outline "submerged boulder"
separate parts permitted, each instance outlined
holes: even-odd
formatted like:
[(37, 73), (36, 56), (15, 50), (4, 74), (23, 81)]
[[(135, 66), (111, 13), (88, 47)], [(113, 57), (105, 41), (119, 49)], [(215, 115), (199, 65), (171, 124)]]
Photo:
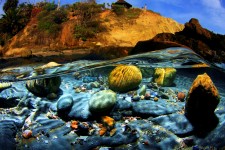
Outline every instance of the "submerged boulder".
[(199, 136), (203, 136), (207, 134), (210, 131), (215, 128), (218, 123), (218, 119), (214, 113), (215, 110), (220, 101), (220, 97), (217, 89), (213, 83), (210, 77), (205, 73), (197, 76), (192, 85), (187, 96), (185, 107), (185, 114), (194, 127), (196, 132)]
[(108, 83), (109, 81), (109, 88), (114, 91), (121, 92), (126, 92), (130, 90), (132, 90), (138, 87), (142, 80), (142, 74), (140, 70), (136, 66), (130, 65), (120, 65), (113, 69), (109, 76)]
[(94, 114), (101, 114), (103, 115), (109, 113), (114, 106), (117, 100), (117, 98), (116, 93), (110, 90), (105, 90), (98, 92), (93, 95), (89, 101), (89, 110)]
[(47, 96), (49, 94), (53, 93), (57, 93), (59, 91), (59, 87), (61, 83), (61, 77), (54, 77), (50, 78), (46, 78), (42, 79), (30, 80), (26, 82), (26, 88), (32, 93), (37, 96)]
[(176, 69), (174, 68), (156, 68), (153, 76), (153, 81), (157, 83), (158, 85), (163, 86), (170, 86), (172, 85), (174, 80), (176, 76)]
[[(69, 115), (68, 114), (70, 111), (73, 105), (73, 97), (70, 95), (67, 95), (60, 97), (57, 103), (57, 112), (60, 117), (65, 117)], [(62, 118), (64, 119), (66, 118)]]

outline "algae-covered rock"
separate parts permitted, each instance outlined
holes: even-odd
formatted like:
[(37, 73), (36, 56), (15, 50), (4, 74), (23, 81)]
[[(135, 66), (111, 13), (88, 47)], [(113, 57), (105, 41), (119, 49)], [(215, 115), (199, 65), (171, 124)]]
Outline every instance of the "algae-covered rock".
[(155, 71), (153, 77), (153, 81), (157, 83), (158, 85), (165, 86), (170, 86), (172, 85), (174, 80), (176, 76), (176, 69), (174, 68), (155, 68)]
[(204, 134), (209, 131), (216, 127), (217, 123), (218, 123), (218, 119), (214, 113), (215, 110), (220, 101), (220, 97), (217, 89), (213, 83), (210, 77), (205, 73), (201, 75), (198, 75), (197, 77), (194, 81), (188, 93), (185, 106), (185, 114), (190, 121), (193, 125), (198, 133), (200, 134)]
[(99, 92), (98, 92), (93, 95), (89, 101), (89, 109), (92, 113), (96, 114), (94, 113), (100, 114), (98, 113), (103, 113), (102, 116), (105, 113), (109, 113), (114, 106), (117, 100), (117, 98), (116, 93), (110, 90), (104, 90)]
[(138, 87), (142, 80), (142, 74), (140, 70), (135, 66), (129, 65), (121, 65), (119, 66), (118, 66), (114, 69), (112, 71), (109, 76), (108, 83), (109, 81), (109, 88), (114, 91), (121, 92), (126, 92), (130, 90), (132, 90)]
[(12, 86), (12, 84), (8, 82), (4, 82), (0, 83), (0, 91), (4, 89), (8, 88)]
[(26, 82), (26, 88), (32, 93), (37, 96), (46, 96), (51, 93), (57, 93), (59, 89), (59, 87), (61, 83), (61, 78), (59, 77), (51, 77), (53, 78), (38, 79), (34, 80), (30, 80)]

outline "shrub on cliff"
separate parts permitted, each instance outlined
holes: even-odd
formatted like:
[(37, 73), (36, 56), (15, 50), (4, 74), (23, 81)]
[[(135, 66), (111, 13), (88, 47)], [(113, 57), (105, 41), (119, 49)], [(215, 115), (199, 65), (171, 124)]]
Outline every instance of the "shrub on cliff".
[(53, 10), (49, 11), (47, 10), (43, 10), (38, 16), (38, 29), (42, 31), (46, 31), (49, 34), (57, 34), (59, 30), (60, 32), (61, 27), (61, 23), (62, 23), (67, 20), (67, 12), (64, 10)]
[(18, 0), (7, 0), (4, 5), (3, 8), (5, 14), (3, 14), (1, 19), (0, 20), (0, 31), (1, 45), (5, 45), (3, 44), (9, 39), (16, 34), (26, 26), (30, 19), (32, 8), (33, 6), (30, 4), (25, 3), (19, 4), (18, 5)]
[(118, 16), (124, 15), (125, 11), (125, 10), (124, 6), (120, 5), (112, 4), (112, 9), (114, 13)]
[(100, 12), (102, 12), (102, 9), (104, 9), (103, 5), (94, 3), (83, 3), (77, 2), (71, 6), (71, 11), (75, 12), (74, 13), (74, 16), (76, 16), (78, 20), (78, 22), (75, 26), (74, 31), (75, 38), (86, 40), (87, 38), (91, 38), (95, 36), (96, 34), (97, 33), (102, 31), (103, 27), (101, 26), (101, 22), (98, 17)]

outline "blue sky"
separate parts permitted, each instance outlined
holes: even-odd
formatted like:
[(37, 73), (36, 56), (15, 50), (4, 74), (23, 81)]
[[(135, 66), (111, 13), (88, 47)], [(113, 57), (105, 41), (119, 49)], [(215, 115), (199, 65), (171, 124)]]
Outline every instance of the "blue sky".
[[(166, 17), (172, 18), (178, 22), (183, 24), (187, 22), (192, 18), (197, 18), (200, 22), (203, 27), (208, 29), (214, 32), (214, 33), (225, 34), (225, 0), (125, 0), (128, 2), (133, 5), (133, 7), (141, 8), (142, 7), (146, 4), (148, 9), (155, 11)], [(80, 0), (61, 0), (61, 4), (70, 4)], [(117, 1), (115, 0), (97, 0), (97, 3), (111, 3)], [(2, 6), (5, 0), (2, 0), (0, 8), (0, 13), (2, 13)], [(29, 1), (33, 3), (41, 0), (21, 0), (24, 1)], [(55, 0), (51, 0), (49, 1), (53, 1)]]

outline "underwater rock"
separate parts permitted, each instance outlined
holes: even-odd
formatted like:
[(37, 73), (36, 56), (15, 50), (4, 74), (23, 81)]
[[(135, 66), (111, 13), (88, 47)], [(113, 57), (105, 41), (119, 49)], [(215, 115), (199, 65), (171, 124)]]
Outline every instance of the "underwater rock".
[(110, 90), (105, 90), (98, 92), (93, 95), (89, 101), (89, 110), (93, 113), (102, 113), (103, 116), (105, 113), (109, 113), (115, 104), (117, 100), (117, 98), (116, 93)]
[(156, 68), (153, 76), (153, 81), (157, 83), (158, 85), (165, 86), (170, 86), (172, 85), (174, 80), (176, 76), (176, 69), (174, 68)]
[(90, 111), (89, 110), (89, 103), (88, 105), (90, 98), (90, 94), (86, 93), (76, 93), (76, 95), (73, 95), (73, 105), (69, 114), (68, 113), (69, 118), (79, 120), (86, 121), (90, 120), (92, 116)]
[(13, 121), (3, 120), (1, 121), (0, 122), (0, 147), (4, 149), (9, 150), (16, 149), (16, 145), (15, 136), (16, 134), (18, 129), (17, 128), (14, 122)]
[(196, 131), (196, 135), (203, 136), (216, 127), (218, 123), (218, 119), (214, 113), (215, 110), (220, 101), (220, 97), (217, 89), (213, 83), (210, 77), (205, 73), (201, 75), (198, 75), (196, 79), (194, 81), (188, 93), (185, 106), (185, 114), (194, 127)]
[(178, 112), (178, 111), (182, 110), (183, 106), (184, 106), (183, 103), (179, 102), (178, 101), (175, 106), (175, 103), (168, 103), (164, 100), (160, 100), (157, 102), (149, 100), (140, 100), (142, 101), (134, 102), (132, 104), (132, 109), (133, 115), (145, 118), (151, 117), (155, 117), (163, 115), (165, 115)]
[(0, 91), (4, 89), (8, 88), (12, 86), (12, 84), (8, 82), (2, 82), (4, 83), (0, 83)]
[(46, 96), (51, 93), (57, 93), (59, 89), (59, 87), (61, 83), (61, 77), (58, 76), (58, 77), (47, 78), (43, 79), (30, 80), (26, 82), (26, 86), (28, 90), (32, 93), (37, 96)]
[(50, 62), (42, 66), (35, 68), (36, 69), (46, 69), (56, 67), (62, 66), (62, 65), (55, 62)]
[(193, 127), (192, 126), (185, 116), (183, 114), (179, 114), (173, 113), (175, 114), (164, 115), (151, 119), (154, 123), (159, 125), (172, 132), (176, 135), (180, 137), (183, 137), (188, 135), (193, 131)]
[(108, 80), (109, 84), (109, 88), (114, 91), (121, 92), (126, 92), (130, 90), (132, 90), (138, 87), (142, 80), (142, 74), (140, 70), (135, 66), (129, 65), (120, 65), (113, 69), (109, 76)]
[(66, 117), (70, 111), (73, 105), (73, 97), (70, 95), (66, 95), (61, 97), (60, 97), (57, 103), (57, 109), (58, 115), (62, 117)]

